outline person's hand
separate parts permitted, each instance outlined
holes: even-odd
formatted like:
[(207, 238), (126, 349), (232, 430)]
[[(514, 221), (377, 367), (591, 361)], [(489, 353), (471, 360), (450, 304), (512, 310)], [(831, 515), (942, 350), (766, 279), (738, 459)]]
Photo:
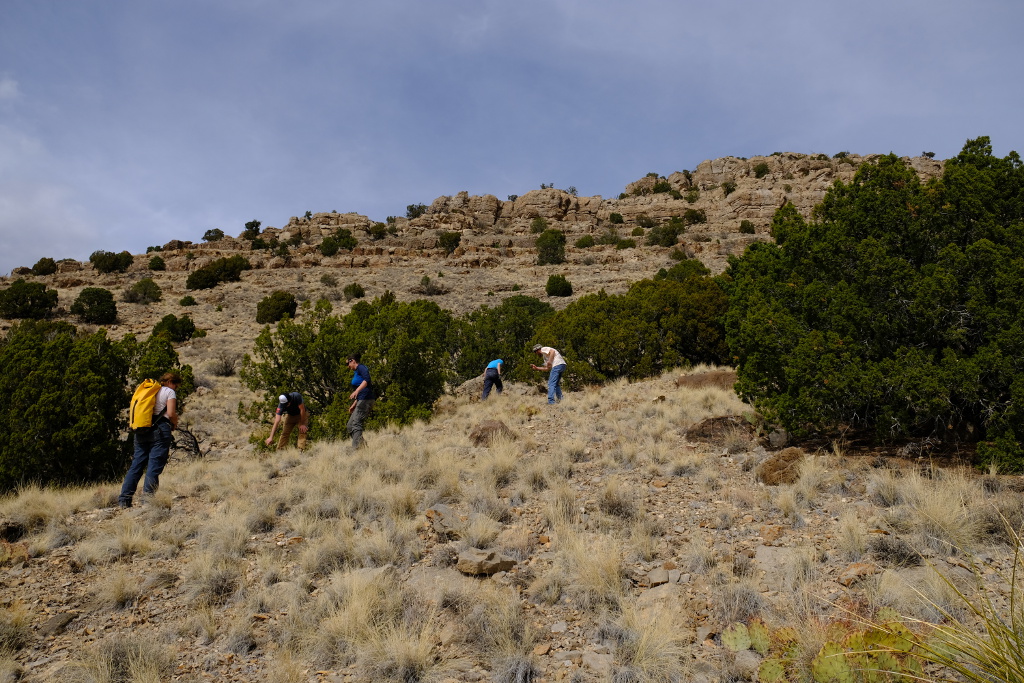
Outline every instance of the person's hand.
[(354, 411), (356, 403), (354, 402), (349, 406), (348, 411), (350, 413), (352, 413)]
[(265, 445), (267, 446), (270, 446), (272, 442), (272, 437), (268, 437), (265, 441)]
[(299, 428), (300, 432), (305, 433), (308, 431), (308, 426), (306, 425), (299, 425)]

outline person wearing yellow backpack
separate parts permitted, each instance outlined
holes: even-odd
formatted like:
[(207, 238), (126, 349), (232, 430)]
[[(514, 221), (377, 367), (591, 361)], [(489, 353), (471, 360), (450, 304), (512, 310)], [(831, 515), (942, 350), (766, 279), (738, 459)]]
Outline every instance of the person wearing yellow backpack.
[(159, 485), (159, 477), (167, 463), (172, 439), (172, 431), (177, 428), (178, 419), (176, 390), (182, 382), (181, 374), (171, 371), (161, 376), (159, 387), (152, 387), (152, 380), (148, 380), (137, 388), (132, 400), (130, 419), (134, 434), (134, 453), (132, 461), (123, 483), (118, 502), (120, 508), (130, 508), (139, 482), (145, 474), (143, 490), (144, 495), (154, 494)]

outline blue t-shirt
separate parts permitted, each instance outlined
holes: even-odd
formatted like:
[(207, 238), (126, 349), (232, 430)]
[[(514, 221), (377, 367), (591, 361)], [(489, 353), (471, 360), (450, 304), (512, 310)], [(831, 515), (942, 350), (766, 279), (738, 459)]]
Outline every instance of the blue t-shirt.
[(486, 367), (486, 369), (497, 369), (499, 365), (503, 364), (503, 360), (497, 359), (490, 362)]
[(357, 400), (367, 400), (373, 398), (373, 394), (372, 385), (368, 368), (362, 364), (358, 364), (350, 384), (354, 387), (358, 386), (365, 380), (367, 384), (357, 395)]

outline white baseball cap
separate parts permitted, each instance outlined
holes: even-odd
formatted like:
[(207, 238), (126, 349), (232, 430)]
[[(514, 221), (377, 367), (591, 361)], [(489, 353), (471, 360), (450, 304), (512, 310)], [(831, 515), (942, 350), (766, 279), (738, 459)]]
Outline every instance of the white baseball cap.
[(288, 397), (284, 394), (283, 394), (279, 396), (279, 403), (287, 403), (288, 401)]

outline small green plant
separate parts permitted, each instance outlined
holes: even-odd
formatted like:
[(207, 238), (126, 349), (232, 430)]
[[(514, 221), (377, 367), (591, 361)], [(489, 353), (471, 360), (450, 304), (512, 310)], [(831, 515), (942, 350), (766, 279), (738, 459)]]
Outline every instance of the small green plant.
[(225, 235), (222, 229), (215, 228), (206, 231), (202, 237), (203, 241), (207, 242), (218, 241), (224, 239)]
[(369, 229), (370, 236), (373, 240), (377, 241), (385, 238), (387, 234), (387, 224), (380, 222), (374, 222)]
[(289, 292), (278, 290), (273, 292), (258, 303), (257, 309), (256, 322), (260, 324), (271, 324), (277, 322), (286, 316), (294, 318), (298, 305), (294, 295)]
[(790, 193), (793, 189), (792, 185), (787, 183), (788, 184), (784, 184), (783, 188), (786, 193)]
[(549, 228), (549, 223), (544, 217), (538, 216), (530, 222), (530, 230), (531, 234), (538, 234), (542, 233)]
[(737, 190), (737, 183), (732, 180), (725, 180), (721, 186), (726, 197)]
[(154, 327), (152, 333), (154, 337), (162, 336), (173, 342), (183, 342), (192, 338), (196, 332), (196, 327), (193, 321), (187, 314), (179, 318), (173, 314), (168, 314), (157, 323)]
[(7, 288), (0, 291), (0, 317), (7, 319), (18, 318), (38, 319), (47, 316), (53, 308), (57, 306), (58, 295), (56, 290), (47, 289), (42, 283), (28, 282), (22, 279), (18, 279)]
[(538, 265), (553, 264), (560, 264), (564, 262), (565, 258), (565, 248), (566, 238), (564, 233), (560, 230), (549, 229), (544, 231), (536, 240), (536, 246), (538, 253)]
[(521, 290), (521, 289), (520, 285), (516, 284), (515, 284), (511, 287), (511, 291), (512, 291), (516, 292)]
[(451, 255), (460, 245), (462, 236), (460, 232), (450, 231), (445, 231), (438, 234), (437, 246), (444, 251), (446, 255)]
[(419, 203), (421, 204), (411, 204), (407, 206), (406, 217), (409, 219), (415, 219), (423, 215), (427, 212), (428, 208), (425, 204)]
[(665, 180), (661, 180), (654, 184), (652, 191), (654, 193), (669, 193), (673, 189), (670, 184)]
[(57, 272), (57, 264), (54, 259), (47, 257), (43, 257), (38, 260), (32, 268), (32, 273), (37, 276), (43, 276), (53, 274)]
[(683, 251), (676, 247), (669, 255), (672, 260), (679, 261), (683, 261), (689, 258)]
[(564, 275), (551, 274), (548, 279), (545, 287), (545, 291), (548, 296), (567, 297), (572, 295), (573, 289), (571, 284)]
[(304, 218), (307, 220), (311, 219), (313, 214), (310, 210), (306, 210), (304, 214)]
[(762, 161), (754, 165), (753, 170), (756, 178), (760, 179), (764, 177), (770, 173), (770, 168), (767, 162)]
[(198, 304), (197, 300), (191, 295), (187, 295), (179, 300), (179, 305), (184, 307), (195, 306)]
[(833, 155), (833, 159), (841, 160), (846, 159), (850, 156), (850, 151), (841, 151)]
[(118, 253), (109, 252), (101, 250), (97, 250), (90, 255), (89, 260), (97, 271), (101, 273), (123, 272), (127, 270), (133, 262), (134, 258), (129, 252), (125, 251)]
[(186, 289), (192, 290), (213, 288), (220, 283), (240, 280), (242, 271), (251, 269), (251, 263), (239, 254), (231, 257), (218, 259), (205, 266), (190, 273), (186, 281)]
[(643, 227), (637, 226), (631, 231), (631, 235), (635, 237), (641, 237), (645, 235), (645, 231)]
[(683, 220), (683, 224), (687, 226), (697, 224), (703, 224), (707, 222), (707, 218), (705, 210), (701, 209), (697, 209), (687, 208), (684, 213), (682, 220)]
[(146, 249), (146, 253), (148, 254), (152, 252), (159, 252), (163, 251), (163, 246), (157, 245), (153, 246), (148, 246)]
[(358, 283), (350, 283), (343, 288), (343, 295), (347, 301), (354, 299), (363, 298), (365, 297), (365, 291), (362, 285)]
[(79, 295), (69, 309), (71, 313), (80, 317), (83, 322), (98, 324), (111, 324), (117, 321), (117, 311), (113, 295), (109, 290), (102, 288), (86, 287)]
[(447, 290), (441, 285), (435, 282), (429, 277), (429, 276), (424, 275), (420, 282), (419, 291), (422, 294), (426, 296), (433, 296), (447, 293)]
[(128, 303), (134, 303), (147, 304), (160, 301), (162, 296), (162, 291), (158, 284), (151, 278), (143, 278), (127, 289), (123, 292), (122, 300)]
[(614, 212), (609, 215), (609, 222), (613, 224), (624, 224), (624, 219), (621, 213)]
[(156, 271), (166, 271), (166, 264), (164, 260), (161, 256), (157, 255), (150, 258), (147, 265), (149, 270)]
[(511, 202), (515, 202), (518, 198), (518, 194), (509, 194), (511, 195), (507, 195), (507, 200)]
[(615, 246), (617, 250), (631, 249), (636, 247), (636, 241), (631, 238), (625, 238), (618, 241)]
[(594, 237), (591, 235), (585, 235), (576, 241), (574, 246), (577, 248), (588, 248), (593, 247), (596, 243)]
[(321, 274), (320, 282), (325, 286), (332, 288), (338, 286), (338, 281), (337, 277), (332, 274), (328, 273)]
[(753, 222), (747, 219), (741, 221), (739, 228), (739, 232), (743, 234), (755, 234), (756, 230)]
[(700, 190), (697, 188), (690, 188), (684, 195), (684, 199), (689, 203), (695, 203), (700, 197)]
[(657, 246), (670, 247), (676, 244), (678, 239), (678, 235), (685, 232), (685, 224), (679, 217), (673, 216), (670, 220), (663, 224), (652, 229), (647, 236), (647, 244), (650, 246)]
[(646, 214), (647, 213), (642, 213), (637, 216), (636, 221), (637, 226), (644, 228), (652, 228), (657, 225), (657, 221)]
[(604, 233), (603, 233), (597, 238), (596, 243), (602, 245), (615, 245), (619, 242), (621, 238), (616, 229), (612, 226), (608, 226)]
[(252, 241), (259, 237), (260, 231), (261, 221), (255, 219), (245, 223), (243, 232), (241, 236), (244, 239)]

